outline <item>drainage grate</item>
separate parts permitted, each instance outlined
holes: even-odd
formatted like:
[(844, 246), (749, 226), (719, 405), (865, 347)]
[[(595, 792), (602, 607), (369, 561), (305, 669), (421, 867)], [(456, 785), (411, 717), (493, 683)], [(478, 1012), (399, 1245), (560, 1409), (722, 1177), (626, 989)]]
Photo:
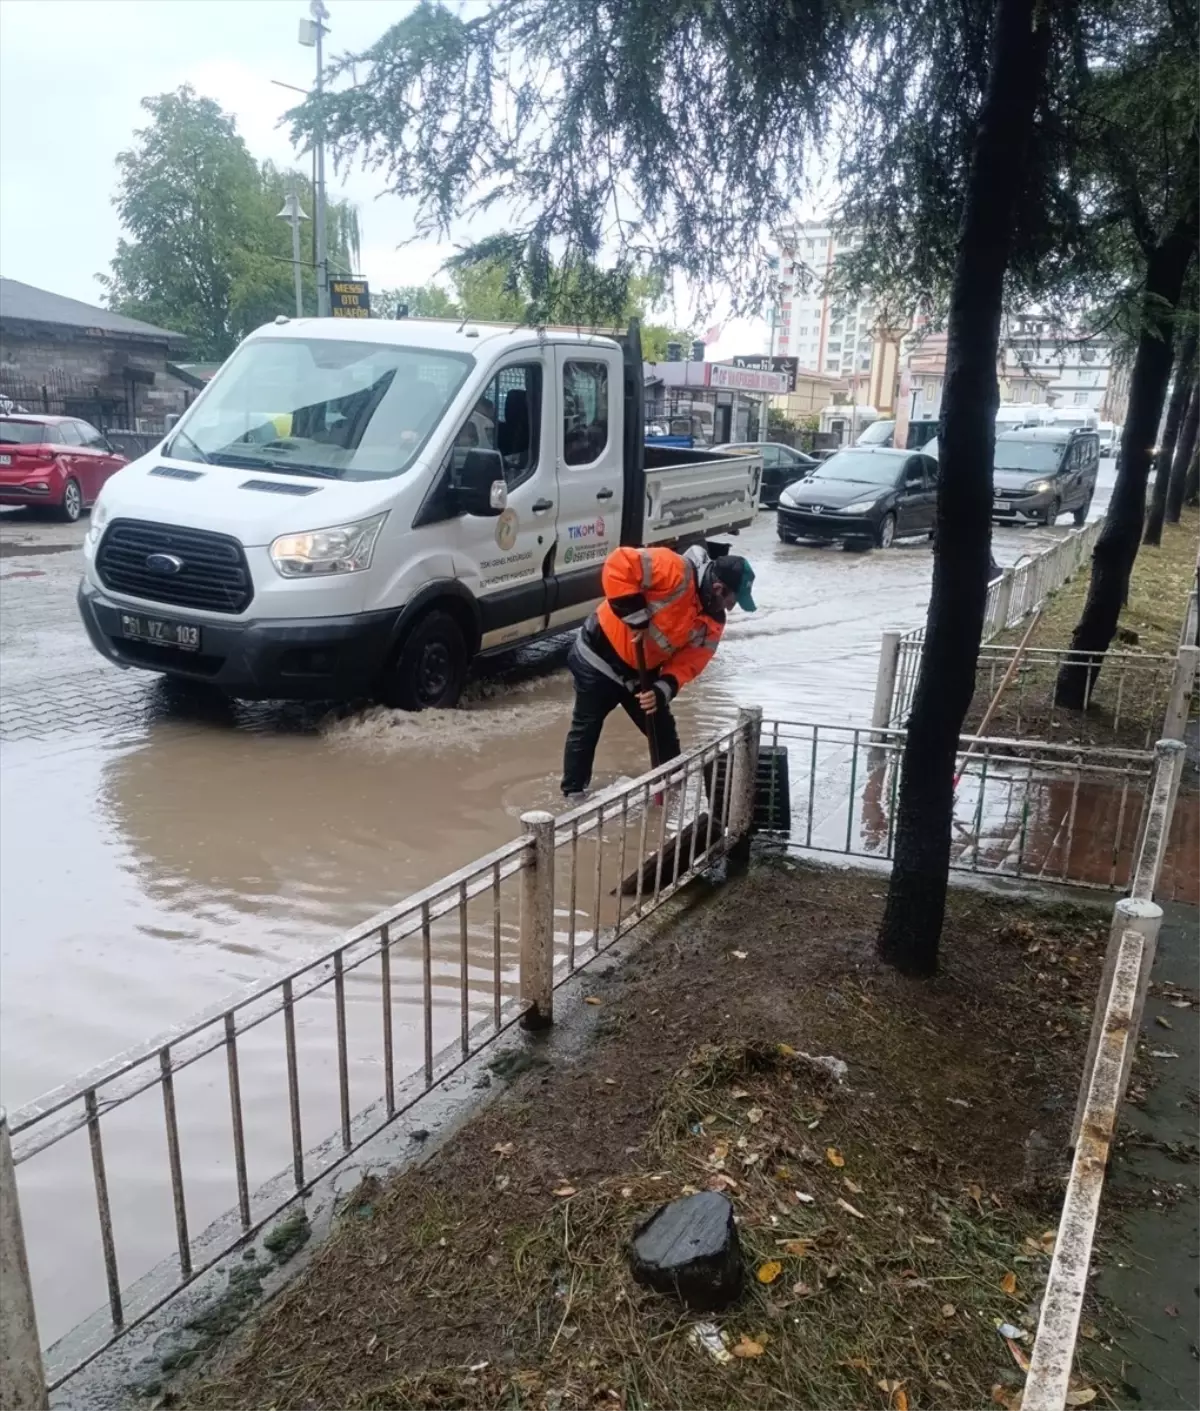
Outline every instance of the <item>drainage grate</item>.
[[(752, 827), (754, 831), (789, 833), (791, 828), (790, 789), (786, 746), (761, 746), (759, 750), (754, 811)], [(714, 780), (715, 797), (723, 799), (726, 756), (722, 755), (717, 759)]]

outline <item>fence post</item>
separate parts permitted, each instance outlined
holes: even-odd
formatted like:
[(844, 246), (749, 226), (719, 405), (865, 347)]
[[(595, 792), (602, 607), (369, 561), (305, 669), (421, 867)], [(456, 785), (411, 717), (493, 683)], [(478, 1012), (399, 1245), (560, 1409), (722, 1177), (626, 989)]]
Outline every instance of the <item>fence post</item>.
[(21, 1217), (17, 1185), (6, 1111), (0, 1107), (0, 1266), (4, 1270), (0, 1282), (0, 1407), (5, 1411), (44, 1411), (49, 1405)]
[(1163, 728), (1163, 739), (1183, 741), (1192, 689), (1196, 678), (1197, 667), (1200, 662), (1200, 650), (1196, 646), (1188, 645), (1178, 649), (1171, 682)]
[(882, 633), (871, 722), (873, 728), (884, 729), (890, 725), (898, 667), (901, 633), (897, 630), (886, 630)]
[[(1100, 979), (1089, 1040), (1071, 1133), (1070, 1148), (1074, 1149), (1077, 1145), (1096, 1057), (1103, 1034), (1104, 1019), (1123, 938), (1125, 931), (1137, 931), (1143, 938), (1143, 971), (1139, 977), (1138, 992), (1141, 1002), (1135, 1001), (1133, 1012), (1139, 1026), (1144, 1007), (1145, 991), (1142, 980), (1148, 981), (1163, 913), (1159, 905), (1148, 899), (1122, 898), (1115, 903), (1103, 970)], [(1132, 1027), (1130, 1053), (1136, 1050), (1137, 1027)], [(1122, 1095), (1128, 1075), (1127, 1071), (1122, 1081)]]
[(741, 865), (749, 860), (750, 838), (753, 823), (762, 717), (762, 707), (738, 708), (737, 731), (732, 745), (730, 811), (728, 823), (729, 849), (728, 855), (734, 864)]
[(1173, 809), (1185, 747), (1180, 740), (1160, 739), (1155, 746), (1156, 762), (1141, 827), (1138, 848), (1134, 856), (1131, 895), (1146, 900), (1152, 900), (1166, 852)]
[(525, 1029), (535, 1031), (550, 1027), (553, 1021), (554, 909), (555, 819), (549, 812), (537, 810), (521, 814), (521, 822), (532, 837), (527, 850), (521, 874), (520, 937), (520, 997), (523, 1008), (521, 1023)]
[(1003, 572), (997, 590), (996, 603), (993, 617), (994, 627), (992, 635), (1007, 628), (1011, 609), (1013, 586), (1015, 575), (1013, 569), (1007, 567)]

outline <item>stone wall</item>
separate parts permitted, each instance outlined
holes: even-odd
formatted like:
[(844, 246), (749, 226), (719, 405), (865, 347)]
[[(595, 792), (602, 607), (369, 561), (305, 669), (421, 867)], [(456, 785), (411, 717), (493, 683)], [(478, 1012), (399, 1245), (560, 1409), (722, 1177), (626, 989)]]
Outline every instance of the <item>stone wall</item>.
[(168, 414), (181, 412), (195, 394), (167, 370), (168, 351), (162, 344), (86, 333), (67, 329), (52, 332), (30, 326), (6, 325), (0, 332), (0, 389), (31, 410), (82, 416), (90, 420), (132, 425), (135, 419), (159, 421)]

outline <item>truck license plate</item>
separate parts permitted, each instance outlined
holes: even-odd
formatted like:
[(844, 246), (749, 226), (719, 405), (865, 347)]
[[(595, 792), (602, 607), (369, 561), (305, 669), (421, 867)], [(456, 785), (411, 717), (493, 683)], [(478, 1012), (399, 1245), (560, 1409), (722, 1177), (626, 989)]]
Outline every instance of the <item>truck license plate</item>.
[(122, 613), (121, 618), (122, 633), (124, 637), (164, 646), (177, 648), (186, 651), (199, 652), (201, 645), (201, 631), (197, 626), (160, 619)]

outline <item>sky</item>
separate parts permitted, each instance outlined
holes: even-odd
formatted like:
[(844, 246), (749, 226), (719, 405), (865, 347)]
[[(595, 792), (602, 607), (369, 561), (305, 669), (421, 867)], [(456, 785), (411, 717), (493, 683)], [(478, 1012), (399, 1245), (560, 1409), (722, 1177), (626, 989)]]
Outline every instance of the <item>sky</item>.
[[(272, 80), (306, 88), (314, 81), (315, 51), (298, 44), (298, 22), (309, 13), (305, 0), (0, 0), (0, 274), (96, 305), (103, 300), (97, 274), (107, 271), (121, 228), (112, 200), (116, 184), (115, 158), (147, 119), (139, 101), (188, 83), (231, 113), (254, 158), (289, 165), (299, 160), (278, 120), (300, 97)], [(455, 241), (405, 243), (414, 235), (411, 206), (384, 192), (382, 174), (356, 169), (336, 175), (329, 164), (330, 197), (346, 197), (358, 206), (362, 236), (361, 272), (375, 289), (426, 282), (453, 251)], [(329, 53), (364, 49), (410, 9), (412, 0), (328, 0)], [(766, 351), (766, 325), (760, 320), (727, 321), (709, 357)]]

